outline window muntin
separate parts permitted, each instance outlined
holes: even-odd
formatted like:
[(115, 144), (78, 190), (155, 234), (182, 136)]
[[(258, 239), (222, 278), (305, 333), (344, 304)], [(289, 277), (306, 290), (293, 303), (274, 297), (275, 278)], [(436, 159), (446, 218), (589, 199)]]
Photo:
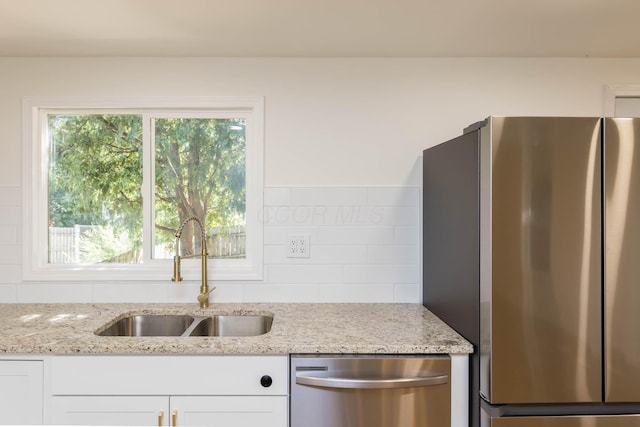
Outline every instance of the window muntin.
[[(195, 206), (207, 212), (206, 218), (211, 275), (214, 280), (254, 280), (262, 278), (262, 227), (260, 211), (262, 207), (263, 135), (263, 102), (261, 98), (211, 98), (147, 100), (139, 103), (134, 100), (118, 100), (113, 108), (114, 100), (74, 100), (43, 98), (25, 98), (25, 225), (25, 238), (23, 278), (27, 280), (167, 280), (174, 244), (172, 232), (179, 225), (180, 213), (172, 210), (166, 187), (172, 185), (166, 178), (167, 168), (176, 167), (167, 162), (167, 152), (161, 147), (178, 135), (207, 136), (198, 151), (184, 138), (176, 147), (188, 154), (185, 169), (191, 171), (196, 163), (201, 170), (200, 177), (185, 180), (183, 190), (195, 197), (186, 206), (191, 214)], [(74, 212), (91, 205), (93, 214), (103, 222), (76, 231), (85, 236), (80, 240), (109, 239), (118, 252), (74, 262), (51, 262), (49, 225), (60, 220), (62, 212), (69, 211), (69, 188), (60, 189), (60, 183), (82, 180), (91, 189), (87, 177), (91, 168), (109, 168), (113, 183), (96, 186), (105, 194), (122, 196), (122, 200), (115, 198), (97, 198), (87, 205), (87, 198), (82, 198), (71, 208)], [(102, 126), (91, 121), (98, 121), (111, 129), (110, 139), (84, 140), (87, 150), (103, 154), (108, 147), (128, 153), (111, 169), (97, 158), (86, 164), (84, 174), (81, 168), (63, 179), (53, 173), (66, 149), (60, 138), (69, 136), (60, 124), (49, 128), (52, 123), (70, 121), (75, 118), (89, 128)], [(142, 183), (130, 173), (126, 179), (117, 178), (117, 169), (137, 162), (142, 170)], [(184, 260), (183, 273), (186, 280), (195, 280), (200, 276), (197, 260)], [(125, 131), (106, 124), (115, 117), (122, 121), (129, 120)], [(139, 206), (142, 199), (142, 220), (138, 209), (124, 209), (122, 203)], [(208, 198), (206, 203), (196, 202), (198, 192)], [(89, 130), (77, 134), (85, 137)], [(209, 156), (209, 164), (202, 161)], [(206, 190), (199, 182), (205, 182)]]

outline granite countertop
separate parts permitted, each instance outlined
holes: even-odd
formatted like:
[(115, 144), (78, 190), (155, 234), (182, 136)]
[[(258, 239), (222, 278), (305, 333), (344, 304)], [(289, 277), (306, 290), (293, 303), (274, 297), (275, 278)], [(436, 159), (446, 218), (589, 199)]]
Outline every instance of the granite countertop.
[[(208, 309), (201, 309), (195, 304), (0, 304), (0, 353), (9, 354), (206, 354), (281, 355), (293, 353), (404, 354), (471, 353), (473, 346), (420, 304), (356, 304), (256, 303), (228, 304), (212, 304)], [(93, 334), (101, 327), (128, 314), (188, 314), (192, 315), (237, 314), (268, 314), (274, 317), (271, 331), (265, 335), (250, 337), (105, 337)]]

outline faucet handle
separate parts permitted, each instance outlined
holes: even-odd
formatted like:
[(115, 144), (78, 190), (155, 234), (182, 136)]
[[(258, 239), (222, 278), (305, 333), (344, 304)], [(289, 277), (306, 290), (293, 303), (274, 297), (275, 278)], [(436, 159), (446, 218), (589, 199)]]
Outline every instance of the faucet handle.
[(210, 289), (206, 292), (198, 294), (197, 300), (199, 303), (201, 308), (207, 308), (209, 305), (209, 295), (210, 295), (212, 291), (216, 289), (216, 287), (214, 287)]
[(216, 288), (215, 286), (211, 288), (204, 294), (203, 295), (208, 297), (210, 293), (211, 294)]

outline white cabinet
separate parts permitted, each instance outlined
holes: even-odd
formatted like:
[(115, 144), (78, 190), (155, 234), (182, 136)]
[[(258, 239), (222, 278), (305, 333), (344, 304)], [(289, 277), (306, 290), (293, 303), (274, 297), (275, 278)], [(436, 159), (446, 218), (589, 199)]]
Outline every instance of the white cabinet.
[(147, 426), (151, 425), (172, 426), (223, 426), (250, 427), (254, 426), (275, 427), (285, 427), (287, 423), (287, 396), (173, 396), (169, 397), (149, 396), (54, 396), (52, 400), (52, 424), (97, 426), (101, 425), (118, 426)]
[(35, 425), (43, 423), (43, 362), (39, 360), (0, 360), (0, 424), (20, 425), (29, 424)]
[[(288, 356), (62, 356), (51, 358), (51, 394), (47, 420), (48, 424), (81, 425), (162, 425), (166, 426), (209, 425), (284, 427), (288, 426)], [(262, 377), (269, 377), (272, 381), (264, 381)]]

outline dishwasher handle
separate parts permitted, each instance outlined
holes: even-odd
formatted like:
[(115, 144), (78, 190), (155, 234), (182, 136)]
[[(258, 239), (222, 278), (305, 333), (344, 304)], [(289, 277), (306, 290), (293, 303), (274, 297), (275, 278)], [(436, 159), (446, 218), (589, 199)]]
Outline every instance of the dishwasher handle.
[(432, 375), (408, 378), (393, 378), (383, 379), (361, 378), (349, 378), (321, 377), (317, 376), (296, 374), (296, 384), (326, 388), (351, 389), (389, 389), (415, 387), (433, 386), (448, 383), (449, 379), (449, 375), (437, 373)]

